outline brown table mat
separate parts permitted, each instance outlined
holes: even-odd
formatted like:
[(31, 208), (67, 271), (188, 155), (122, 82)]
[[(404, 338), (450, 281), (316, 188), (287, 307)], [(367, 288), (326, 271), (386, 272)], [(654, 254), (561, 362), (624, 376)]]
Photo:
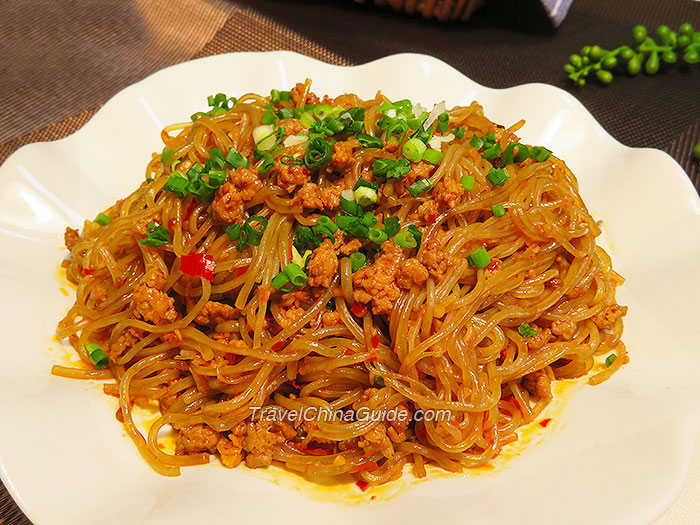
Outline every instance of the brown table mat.
[[(660, 148), (670, 153), (685, 168), (696, 187), (700, 189), (700, 170), (690, 154), (693, 145), (700, 142), (700, 66), (673, 68), (652, 78), (629, 78), (621, 74), (609, 87), (593, 85), (580, 89), (569, 86), (562, 68), (568, 55), (588, 43), (612, 47), (628, 41), (631, 26), (639, 22), (654, 27), (662, 22), (676, 27), (687, 20), (700, 27), (700, 3), (683, 0), (576, 1), (558, 32), (549, 31), (538, 9), (523, 9), (523, 0), (500, 0), (490, 2), (468, 22), (441, 24), (346, 1), (224, 0), (83, 0), (79, 2), (51, 2), (47, 0), (16, 0), (0, 3), (0, 146), (0, 162), (25, 143), (58, 139), (79, 130), (112, 94), (163, 67), (197, 57), (235, 51), (293, 50), (330, 63), (345, 65), (360, 63), (398, 52), (427, 53), (443, 59), (478, 82), (494, 87), (506, 87), (527, 82), (547, 82), (573, 92), (616, 139), (631, 146)], [(26, 525), (30, 523), (0, 483), (0, 525)]]

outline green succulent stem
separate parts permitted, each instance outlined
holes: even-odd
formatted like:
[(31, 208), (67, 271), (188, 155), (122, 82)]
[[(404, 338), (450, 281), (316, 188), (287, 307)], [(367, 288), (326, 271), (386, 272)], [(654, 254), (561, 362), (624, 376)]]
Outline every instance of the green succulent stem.
[(594, 75), (600, 83), (607, 84), (613, 80), (613, 74), (624, 70), (631, 75), (635, 75), (643, 69), (648, 76), (658, 72), (663, 64), (670, 65), (678, 62), (679, 57), (687, 64), (700, 64), (700, 32), (696, 32), (690, 23), (685, 23), (675, 32), (665, 25), (659, 26), (656, 33), (661, 43), (656, 42), (644, 26), (634, 26), (632, 33), (633, 43), (609, 50), (596, 45), (587, 45), (582, 48), (580, 54), (573, 54), (564, 68), (569, 78), (577, 85), (584, 86), (589, 76)]

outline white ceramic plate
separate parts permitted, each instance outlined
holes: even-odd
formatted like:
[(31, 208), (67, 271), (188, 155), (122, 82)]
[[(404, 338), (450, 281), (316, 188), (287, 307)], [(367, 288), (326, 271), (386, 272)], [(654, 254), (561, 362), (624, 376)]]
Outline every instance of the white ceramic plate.
[[(642, 523), (652, 521), (670, 505), (685, 480), (700, 419), (700, 356), (697, 333), (700, 310), (700, 201), (683, 170), (667, 155), (657, 150), (628, 148), (612, 139), (573, 96), (549, 85), (529, 84), (499, 91), (483, 87), (437, 59), (420, 55), (396, 55), (356, 67), (336, 67), (288, 52), (219, 55), (181, 64), (157, 73), (117, 94), (78, 133), (57, 142), (27, 145), (12, 155), (0, 169), (0, 268), (2, 341), (0, 367), (0, 474), (20, 506), (37, 525), (88, 523), (95, 524), (269, 523), (290, 519), (323, 524), (451, 522), (500, 523)], [(59, 345), (51, 341), (55, 325), (73, 300), (60, 292), (56, 276), (65, 225), (77, 226), (129, 192), (141, 181), (149, 154), (161, 150), (160, 129), (206, 107), (206, 95), (220, 91), (233, 95), (287, 88), (312, 77), (316, 93), (354, 92), (369, 98), (379, 89), (393, 99), (410, 98), (427, 106), (444, 99), (449, 106), (479, 100), (492, 120), (509, 126), (523, 117), (528, 121), (520, 134), (526, 143), (545, 145), (568, 163), (580, 181), (582, 195), (596, 217), (605, 221), (601, 242), (612, 252), (616, 269), (628, 279), (617, 298), (629, 307), (624, 336), (632, 361), (603, 386), (581, 388), (543, 441), (488, 475), (440, 476), (423, 483), (404, 482), (374, 494), (346, 489), (360, 505), (323, 501), (328, 493), (294, 489), (295, 477), (272, 483), (273, 474), (221, 468), (218, 464), (185, 469), (179, 478), (164, 478), (149, 470), (114, 418), (115, 402), (100, 393), (99, 385), (50, 377), (50, 365), (61, 360)]]

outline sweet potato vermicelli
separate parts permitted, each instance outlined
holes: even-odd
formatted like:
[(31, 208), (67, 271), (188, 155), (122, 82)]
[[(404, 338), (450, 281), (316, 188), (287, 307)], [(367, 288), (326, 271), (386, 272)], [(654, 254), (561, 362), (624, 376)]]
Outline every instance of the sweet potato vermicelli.
[[(594, 385), (606, 379), (628, 359), (621, 337), (625, 308), (616, 304), (615, 290), (623, 281), (594, 239), (601, 231), (580, 197), (576, 179), (563, 162), (543, 147), (522, 145), (515, 134), (523, 122), (506, 129), (489, 121), (478, 103), (446, 110), (440, 104), (430, 112), (407, 100), (391, 102), (380, 94), (367, 102), (350, 93), (319, 101), (307, 82), (289, 91), (227, 99), (223, 94), (209, 98), (211, 110), (163, 130), (164, 150), (149, 161), (144, 183), (78, 231), (67, 229), (67, 277), (78, 285), (76, 302), (58, 326), (58, 336), (68, 339), (87, 366), (81, 369), (53, 367), (58, 376), (107, 380), (104, 392), (120, 396), (119, 416), (144, 458), (160, 474), (177, 475), (181, 466), (205, 463), (216, 453), (226, 467), (278, 464), (311, 475), (353, 474), (374, 485), (398, 478), (408, 463), (419, 477), (430, 462), (452, 472), (487, 463), (550, 403), (552, 381), (583, 376), (593, 369), (595, 356), (608, 356), (606, 367), (589, 378)], [(144, 436), (133, 422), (132, 404), (158, 403), (162, 416)], [(177, 432), (175, 455), (159, 448), (158, 431), (169, 424)]]

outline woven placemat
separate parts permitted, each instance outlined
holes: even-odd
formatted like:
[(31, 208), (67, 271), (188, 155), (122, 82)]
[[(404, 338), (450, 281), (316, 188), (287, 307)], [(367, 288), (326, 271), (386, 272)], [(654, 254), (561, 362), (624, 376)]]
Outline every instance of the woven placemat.
[[(565, 88), (578, 97), (611, 134), (626, 145), (661, 148), (677, 159), (700, 190), (700, 170), (689, 154), (694, 144), (700, 141), (700, 67), (672, 70), (653, 78), (616, 78), (611, 86), (570, 87), (561, 68), (567, 56), (589, 42), (611, 47), (626, 41), (631, 27), (636, 23), (677, 25), (687, 20), (700, 27), (700, 3), (685, 0), (618, 2), (603, 0), (577, 0), (557, 33), (549, 32), (543, 20), (525, 20), (518, 0), (502, 0), (490, 2), (467, 23), (436, 23), (351, 2), (256, 0), (135, 0), (84, 0), (80, 2), (13, 1), (0, 3), (0, 130), (0, 162), (25, 143), (61, 139), (82, 127), (106, 100), (121, 89), (166, 66), (193, 58), (235, 51), (293, 50), (330, 63), (345, 65), (361, 63), (397, 52), (421, 52), (441, 58), (478, 82), (493, 87), (506, 87), (527, 82), (545, 82)], [(0, 483), (0, 525), (26, 525), (30, 523)]]

